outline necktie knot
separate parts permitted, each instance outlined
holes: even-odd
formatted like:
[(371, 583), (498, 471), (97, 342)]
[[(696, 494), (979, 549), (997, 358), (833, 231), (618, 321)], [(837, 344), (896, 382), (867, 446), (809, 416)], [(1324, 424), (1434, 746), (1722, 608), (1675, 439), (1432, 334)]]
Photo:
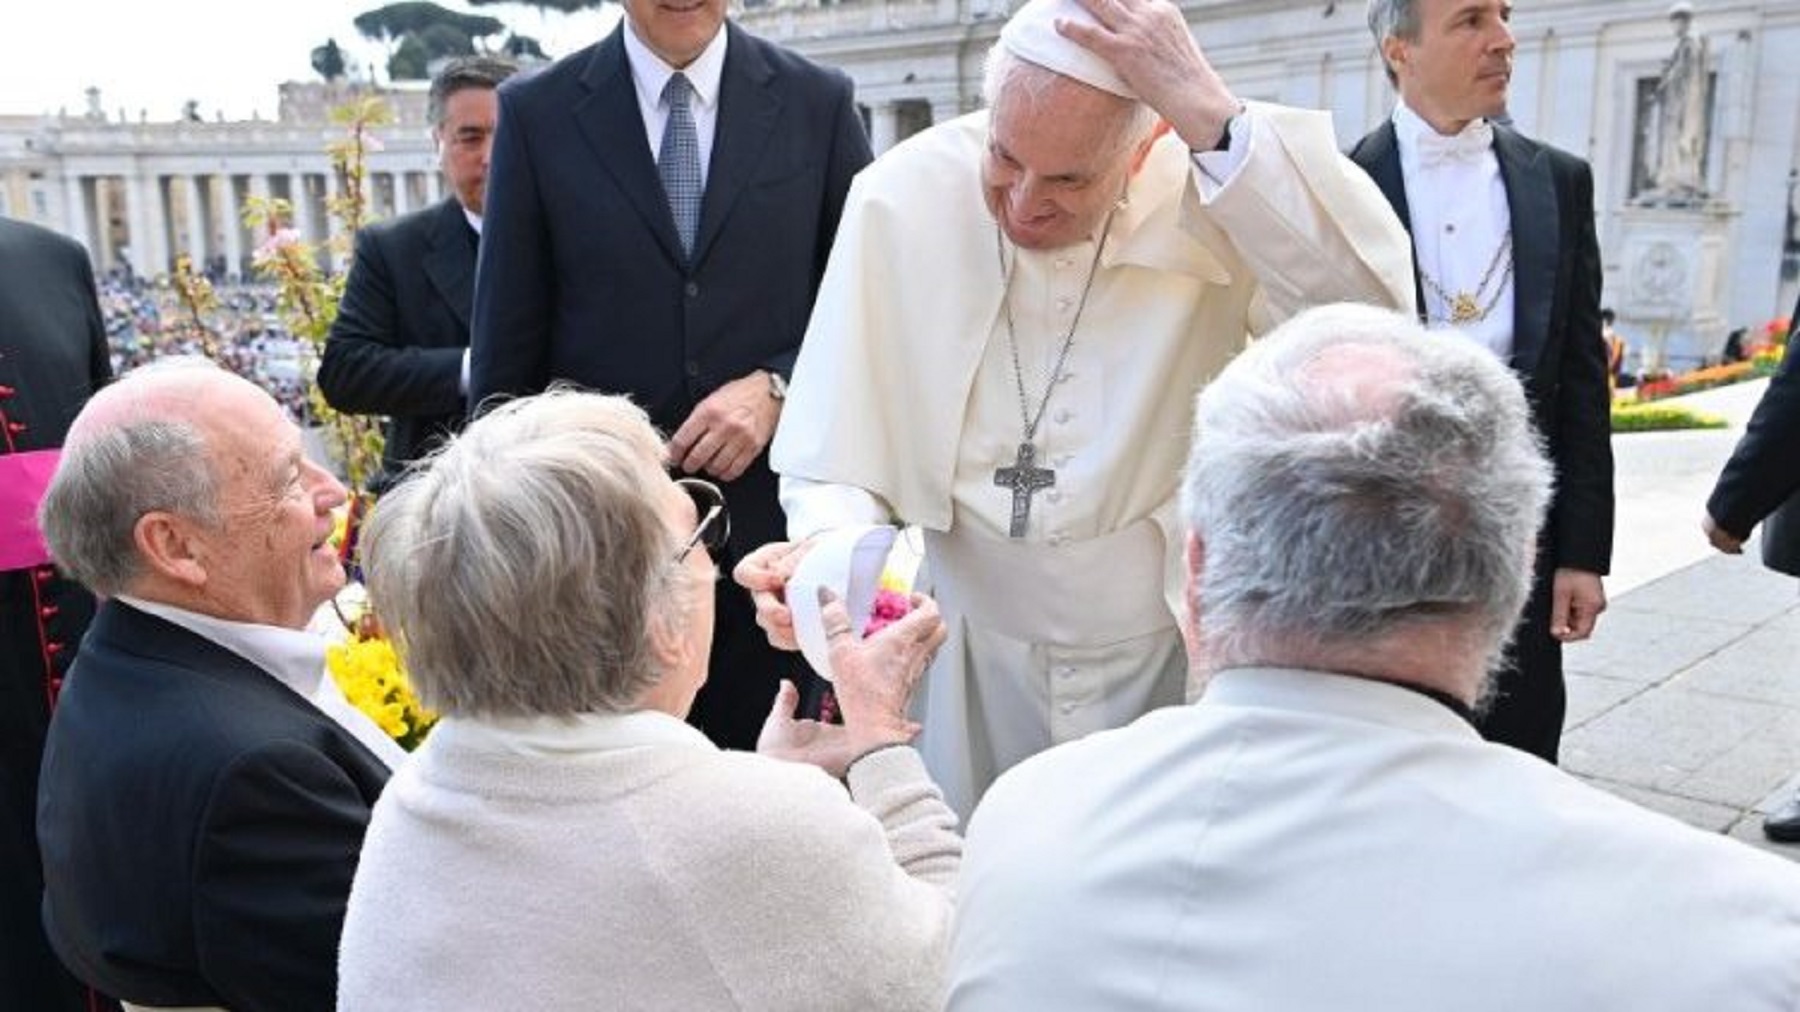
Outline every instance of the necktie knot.
[(1478, 120), (1471, 123), (1460, 132), (1454, 135), (1446, 136), (1429, 129), (1421, 131), (1417, 138), (1421, 163), (1425, 168), (1458, 162), (1474, 162), (1483, 157), (1491, 148), (1493, 141), (1493, 129), (1486, 120)]
[(691, 256), (696, 234), (702, 194), (702, 185), (697, 132), (689, 100), (692, 93), (691, 82), (680, 72), (669, 77), (661, 96), (669, 109), (657, 159), (658, 169), (684, 255)]

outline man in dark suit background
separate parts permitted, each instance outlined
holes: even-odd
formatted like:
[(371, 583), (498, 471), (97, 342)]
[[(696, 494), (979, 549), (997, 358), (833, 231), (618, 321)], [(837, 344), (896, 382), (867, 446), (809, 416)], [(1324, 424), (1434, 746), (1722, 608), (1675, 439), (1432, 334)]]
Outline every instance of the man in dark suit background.
[(375, 483), (378, 489), (397, 478), (402, 469), (459, 428), (467, 414), (467, 351), (477, 252), (497, 106), (495, 88), (518, 69), (512, 62), (489, 55), (452, 59), (431, 81), (427, 107), (440, 167), (454, 194), (438, 205), (361, 229), (341, 305), (327, 340), (316, 381), (328, 403), (340, 411), (388, 415), (382, 474)]
[(1511, 364), (1524, 386), (1556, 472), (1555, 492), (1539, 542), (1535, 586), (1480, 727), (1484, 736), (1556, 762), (1566, 706), (1560, 646), (1589, 637), (1606, 602), (1601, 578), (1610, 565), (1614, 510), (1608, 383), (1599, 306), (1601, 270), (1594, 224), (1591, 171), (1584, 161), (1489, 121), (1504, 112), (1514, 49), (1508, 0), (1369, 0), (1369, 25), (1400, 99), (1392, 119), (1360, 140), (1349, 155), (1374, 178), (1413, 237), (1421, 318), (1430, 326), (1455, 326)]
[[(729, 549), (718, 562), (727, 573), (749, 551), (786, 533), (766, 452), (852, 177), (871, 157), (847, 78), (746, 33), (725, 20), (725, 0), (701, 0), (679, 8), (647, 0), (626, 0), (623, 24), (606, 39), (502, 90), (472, 333), (471, 396), (476, 406), (489, 395), (534, 393), (557, 379), (635, 398), (666, 434), (673, 467), (721, 482), (733, 518)], [(800, 678), (803, 667), (767, 644), (744, 592), (720, 581), (710, 679), (689, 719), (723, 746), (752, 748), (781, 677)]]
[(52, 716), (42, 767), (37, 828), (45, 875), (44, 926), (57, 955), (83, 980), (125, 1001), (147, 1006), (218, 1006), (238, 1010), (321, 1010), (334, 1005), (337, 941), (369, 812), (387, 779), (388, 768), (353, 734), (310, 701), (324, 670), (324, 640), (303, 630), (315, 610), (342, 586), (345, 574), (328, 539), (344, 491), (334, 478), (302, 455), (300, 430), (265, 391), (203, 360), (176, 359), (145, 366), (96, 394), (75, 419), (39, 513), (45, 538), (59, 566), (104, 598)]
[(111, 378), (109, 354), (88, 254), (74, 241), (33, 225), (0, 217), (0, 646), (0, 883), (0, 1008), (53, 1011), (94, 1009), (91, 996), (59, 965), (44, 936), (40, 918), (43, 884), (34, 827), (39, 765), (50, 713), (94, 607), (92, 596), (77, 584), (58, 575), (44, 551), (34, 513), (69, 425), (89, 396)]
[[(1800, 501), (1793, 498), (1800, 489), (1800, 346), (1800, 307), (1797, 303), (1790, 325), (1786, 355), (1757, 405), (1740, 440), (1718, 478), (1708, 500), (1702, 527), (1711, 544), (1722, 553), (1739, 554), (1753, 529), (1763, 523), (1763, 562), (1769, 567), (1791, 575), (1800, 575)], [(1765, 816), (1763, 828), (1766, 837), (1779, 842), (1800, 842), (1800, 796), (1798, 792)]]

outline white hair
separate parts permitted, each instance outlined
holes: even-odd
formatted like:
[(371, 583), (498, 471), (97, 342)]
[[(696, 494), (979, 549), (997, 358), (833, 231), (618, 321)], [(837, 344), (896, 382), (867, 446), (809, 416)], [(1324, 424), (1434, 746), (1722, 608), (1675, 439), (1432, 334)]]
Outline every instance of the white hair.
[(1204, 545), (1204, 567), (1196, 603), (1203, 654), (1215, 664), (1277, 663), (1296, 642), (1326, 649), (1363, 643), (1417, 623), (1451, 623), (1477, 634), (1491, 667), (1497, 661), (1529, 593), (1534, 542), (1550, 493), (1551, 475), (1517, 378), (1488, 352), (1453, 334), (1429, 333), (1404, 315), (1366, 306), (1336, 305), (1301, 313), (1239, 356), (1198, 398), (1194, 441), (1182, 492), (1186, 520)]
[(446, 714), (472, 716), (560, 715), (629, 708), (661, 675), (651, 649), (652, 622), (680, 623), (698, 588), (690, 570), (673, 564), (678, 540), (667, 525), (656, 492), (669, 484), (662, 466), (663, 444), (642, 410), (623, 397), (557, 390), (502, 404), (415, 467), (373, 508), (362, 551), (373, 604), (394, 635), (423, 703)]

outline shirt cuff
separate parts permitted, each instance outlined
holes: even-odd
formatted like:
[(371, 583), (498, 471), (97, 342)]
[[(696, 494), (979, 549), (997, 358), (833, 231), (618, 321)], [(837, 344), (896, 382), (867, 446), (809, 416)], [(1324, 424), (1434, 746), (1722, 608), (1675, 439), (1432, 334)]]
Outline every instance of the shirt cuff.
[(1229, 142), (1223, 151), (1190, 152), (1198, 173), (1197, 179), (1202, 202), (1209, 203), (1235, 179), (1248, 159), (1259, 119), (1246, 107), (1228, 121), (1227, 127)]
[(466, 399), (468, 397), (470, 386), (470, 370), (471, 354), (470, 350), (465, 348), (462, 354), (459, 381), (459, 394)]
[(780, 501), (787, 518), (788, 537), (792, 540), (800, 540), (825, 530), (842, 527), (886, 524), (892, 521), (891, 512), (879, 498), (864, 489), (850, 485), (822, 482), (783, 475), (780, 480)]

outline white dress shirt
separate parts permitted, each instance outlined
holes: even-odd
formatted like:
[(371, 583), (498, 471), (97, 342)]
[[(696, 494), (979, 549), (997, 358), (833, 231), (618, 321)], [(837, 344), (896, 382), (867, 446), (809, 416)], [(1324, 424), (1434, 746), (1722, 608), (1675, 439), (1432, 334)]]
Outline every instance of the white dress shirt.
[(288, 687), (350, 733), (392, 769), (408, 755), (374, 721), (348, 702), (332, 679), (325, 677), (326, 639), (312, 631), (225, 620), (165, 604), (119, 594), (118, 600), (136, 609), (180, 627), (244, 658)]
[[(1436, 130), (1402, 102), (1396, 105), (1393, 117), (1418, 268), (1448, 293), (1471, 292), (1483, 308), (1493, 299), (1493, 308), (1484, 319), (1455, 327), (1465, 336), (1494, 353), (1502, 362), (1509, 362), (1513, 348), (1514, 286), (1508, 264), (1510, 249), (1502, 258), (1486, 290), (1478, 286), (1510, 228), (1510, 211), (1497, 159), (1490, 145), (1480, 157), (1433, 160), (1422, 155), (1419, 134)], [(1430, 329), (1450, 329), (1451, 306), (1428, 284), (1422, 284), (1424, 307)], [(1479, 119), (1465, 128), (1465, 133), (1491, 128)]]
[[(697, 136), (702, 192), (709, 178), (710, 158), (717, 127), (720, 85), (727, 47), (728, 33), (722, 25), (716, 35), (696, 59), (680, 71), (688, 78), (693, 94), (691, 108)], [(662, 98), (663, 89), (678, 68), (671, 67), (644, 44), (627, 18), (623, 40), (650, 151), (654, 159), (659, 154), (669, 111)]]

